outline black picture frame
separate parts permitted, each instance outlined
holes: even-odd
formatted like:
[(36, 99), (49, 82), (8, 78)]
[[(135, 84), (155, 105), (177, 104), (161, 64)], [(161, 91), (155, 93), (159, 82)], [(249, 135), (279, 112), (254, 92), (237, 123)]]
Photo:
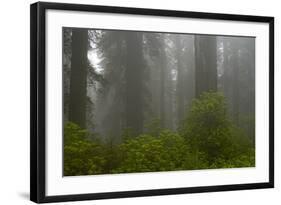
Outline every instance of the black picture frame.
[[(115, 198), (148, 196), (192, 193), (237, 190), (269, 188), (274, 188), (274, 17), (224, 14), (182, 11), (162, 10), (138, 8), (115, 7), (90, 5), (55, 3), (39, 2), (31, 5), (30, 10), (30, 200), (39, 203), (84, 200), (91, 200)], [(46, 10), (50, 9), (70, 11), (79, 11), (92, 12), (111, 13), (135, 15), (158, 16), (203, 19), (225, 20), (234, 21), (260, 22), (269, 24), (269, 163), (268, 167), (269, 171), (269, 181), (260, 183), (238, 184), (211, 186), (161, 189), (113, 192), (50, 196), (46, 196), (46, 159), (46, 134), (45, 118), (46, 114), (46, 82), (45, 78), (46, 70), (45, 48), (46, 28)]]

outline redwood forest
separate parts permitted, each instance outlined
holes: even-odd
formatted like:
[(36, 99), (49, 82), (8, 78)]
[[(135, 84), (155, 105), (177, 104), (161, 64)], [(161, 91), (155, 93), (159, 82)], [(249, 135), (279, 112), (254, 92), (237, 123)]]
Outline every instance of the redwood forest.
[(63, 176), (148, 172), (209, 169), (255, 167), (255, 37), (153, 32), (141, 31), (109, 30), (64, 27), (62, 51), (63, 69)]

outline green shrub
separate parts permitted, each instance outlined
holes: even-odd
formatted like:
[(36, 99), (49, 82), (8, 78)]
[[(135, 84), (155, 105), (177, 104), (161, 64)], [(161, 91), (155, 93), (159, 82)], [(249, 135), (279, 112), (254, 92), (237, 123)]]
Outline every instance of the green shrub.
[[(241, 156), (252, 158), (252, 155), (248, 154), (252, 148), (249, 138), (238, 128), (233, 125), (227, 116), (226, 103), (223, 95), (215, 92), (205, 92), (197, 99), (193, 100), (193, 102), (187, 118), (181, 128), (180, 132), (189, 145), (197, 160), (207, 162), (211, 166), (215, 165), (217, 168), (220, 164), (223, 167), (227, 166), (224, 162), (231, 162), (238, 166), (244, 166), (251, 163), (233, 163), (235, 158), (236, 160)], [(249, 160), (247, 161), (251, 162), (254, 160)]]
[(193, 100), (191, 107), (186, 118), (177, 133), (161, 128), (161, 123), (158, 118), (153, 120), (150, 124), (146, 126), (145, 134), (136, 136), (131, 129), (124, 129), (121, 143), (117, 144), (111, 139), (100, 141), (96, 140), (96, 135), (87, 132), (75, 124), (70, 122), (65, 124), (64, 131), (64, 176), (84, 175), (118, 173), (145, 172), (186, 170), (220, 168), (250, 167), (255, 165), (255, 150), (249, 139), (242, 130), (238, 128), (228, 119), (225, 100), (222, 94), (214, 92), (207, 92), (202, 94), (199, 98)]
[(146, 133), (152, 136), (153, 136), (157, 137), (163, 129), (161, 125), (161, 120), (158, 118), (153, 118), (150, 122), (145, 125), (145, 127)]
[(120, 150), (122, 153), (122, 162), (120, 167), (114, 171), (118, 173), (123, 172), (137, 172), (160, 171), (165, 171), (178, 170), (183, 169), (188, 158), (188, 149), (184, 139), (177, 134), (167, 130), (163, 130), (158, 136), (145, 135), (141, 135), (138, 137), (130, 139), (120, 145)]
[(64, 133), (64, 176), (84, 175), (99, 174), (103, 172), (103, 166), (105, 163), (103, 148), (100, 144), (89, 139), (88, 138), (88, 133), (77, 125), (73, 123), (69, 122), (65, 124)]

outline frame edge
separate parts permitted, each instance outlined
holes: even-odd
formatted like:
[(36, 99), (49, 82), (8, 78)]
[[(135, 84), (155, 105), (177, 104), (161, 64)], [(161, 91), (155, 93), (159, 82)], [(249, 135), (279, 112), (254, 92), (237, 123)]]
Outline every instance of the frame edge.
[(45, 191), (45, 8), (44, 3), (38, 2), (30, 5), (30, 200), (36, 203), (40, 203), (44, 202), (46, 198)]
[(274, 188), (274, 173), (275, 175), (274, 166), (274, 17), (270, 17), (268, 21), (269, 27), (269, 183), (271, 186), (271, 188)]
[[(262, 16), (253, 16), (230, 14), (207, 13), (182, 11), (162, 10), (139, 8), (119, 7), (73, 4), (38, 2), (30, 5), (30, 200), (36, 203), (57, 202), (67, 201), (88, 200), (133, 197), (140, 197), (161, 195), (182, 194), (194, 193), (213, 192), (254, 189), (269, 188), (274, 188), (274, 17)], [(248, 184), (227, 185), (183, 188), (133, 191), (125, 192), (115, 192), (101, 193), (83, 194), (52, 196), (46, 196), (45, 189), (45, 127), (45, 9), (62, 9), (65, 4), (67, 10), (76, 10), (89, 11), (94, 7), (101, 12), (106, 12), (136, 14), (137, 10), (145, 15), (151, 15), (169, 16), (186, 17), (188, 13), (190, 18), (247, 21), (269, 23), (269, 61), (270, 79), (269, 98), (270, 102), (269, 131), (269, 182)], [(115, 12), (111, 11), (115, 8), (119, 8)], [(165, 15), (164, 12), (169, 12)]]
[(30, 5), (30, 200), (34, 202), (38, 202), (38, 179), (37, 181), (38, 176), (37, 163), (38, 159), (37, 152), (37, 84), (36, 80), (37, 76), (37, 46), (38, 48), (37, 41), (37, 16), (37, 12), (38, 4), (36, 3)]

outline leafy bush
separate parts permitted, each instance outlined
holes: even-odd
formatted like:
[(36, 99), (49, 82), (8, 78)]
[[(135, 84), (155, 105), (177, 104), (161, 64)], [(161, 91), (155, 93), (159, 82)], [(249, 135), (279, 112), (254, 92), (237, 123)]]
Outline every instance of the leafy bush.
[(122, 153), (122, 162), (120, 167), (114, 171), (118, 173), (123, 172), (137, 172), (160, 171), (178, 170), (184, 168), (184, 164), (188, 157), (188, 149), (186, 144), (184, 138), (175, 133), (171, 132), (167, 130), (163, 130), (157, 137), (146, 134), (129, 140), (120, 145), (120, 149)]
[[(252, 149), (250, 141), (240, 129), (234, 126), (228, 118), (224, 96), (222, 94), (214, 92), (205, 92), (197, 99), (193, 100), (193, 102), (187, 118), (182, 126), (180, 131), (186, 140), (195, 156), (199, 155), (198, 159), (207, 162), (209, 166), (222, 167), (229, 167), (229, 164), (236, 166), (253, 166), (253, 160), (243, 160), (238, 163), (239, 156), (244, 156), (244, 158), (248, 156), (253, 158), (251, 154), (250, 155)], [(234, 163), (235, 159), (237, 163)], [(244, 161), (246, 163), (240, 163)]]
[(153, 118), (150, 122), (145, 125), (145, 127), (146, 133), (152, 136), (153, 136), (157, 137), (161, 132), (163, 129), (161, 125), (161, 120), (158, 118)]
[(105, 162), (103, 151), (103, 147), (98, 143), (88, 139), (88, 133), (77, 125), (70, 122), (65, 125), (64, 132), (64, 175), (66, 176), (83, 175), (87, 175), (103, 173), (103, 166)]
[(185, 170), (219, 168), (250, 167), (255, 165), (255, 150), (249, 139), (242, 130), (238, 128), (228, 119), (225, 100), (222, 94), (214, 92), (203, 93), (199, 98), (194, 99), (186, 119), (183, 122), (178, 132), (174, 132), (161, 128), (159, 119), (152, 120), (151, 124), (146, 126), (146, 133), (141, 135), (137, 136), (129, 129), (124, 130), (122, 138), (123, 142), (118, 144), (112, 142), (112, 140), (100, 142), (95, 139), (95, 134), (89, 133), (73, 123), (66, 123), (64, 130), (64, 176), (116, 173), (145, 172)]

